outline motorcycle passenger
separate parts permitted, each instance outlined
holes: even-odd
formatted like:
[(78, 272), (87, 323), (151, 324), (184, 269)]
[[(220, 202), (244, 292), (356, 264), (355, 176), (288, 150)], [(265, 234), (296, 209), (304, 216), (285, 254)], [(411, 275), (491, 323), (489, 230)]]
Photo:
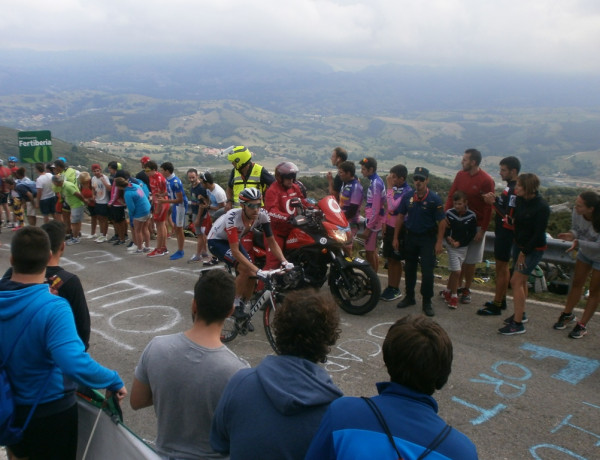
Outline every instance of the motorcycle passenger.
[(273, 176), (262, 166), (251, 161), (252, 155), (249, 149), (244, 146), (237, 146), (228, 154), (227, 158), (232, 164), (234, 168), (231, 172), (226, 191), (227, 197), (227, 202), (225, 208), (228, 211), (233, 208), (240, 208), (240, 203), (236, 199), (244, 188), (256, 188), (264, 195), (267, 189), (275, 180)]
[(238, 197), (241, 208), (232, 209), (218, 219), (214, 224), (208, 236), (208, 246), (212, 254), (230, 266), (237, 268), (235, 307), (234, 316), (238, 319), (244, 319), (248, 316), (244, 311), (245, 301), (251, 298), (255, 283), (253, 277), (263, 278), (265, 273), (253, 264), (247, 252), (240, 243), (244, 235), (261, 225), (270, 250), (278, 261), (288, 270), (294, 266), (286, 261), (280, 248), (274, 238), (268, 213), (262, 207), (262, 194), (257, 188), (244, 188)]
[[(311, 206), (304, 198), (301, 188), (295, 180), (298, 172), (298, 168), (294, 163), (288, 162), (278, 164), (275, 170), (275, 175), (276, 181), (268, 188), (264, 198), (265, 204), (265, 208), (271, 220), (271, 225), (275, 239), (281, 249), (283, 250), (285, 242), (293, 227), (290, 222), (291, 218), (297, 214), (297, 209), (290, 204), (291, 200), (300, 200), (305, 207)], [(273, 269), (279, 267), (279, 261), (271, 251), (267, 251), (267, 255), (265, 269)]]

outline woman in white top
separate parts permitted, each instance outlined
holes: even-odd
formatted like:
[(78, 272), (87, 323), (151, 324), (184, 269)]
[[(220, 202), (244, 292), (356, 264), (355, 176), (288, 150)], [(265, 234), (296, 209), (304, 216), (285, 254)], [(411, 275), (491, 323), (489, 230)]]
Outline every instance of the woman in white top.
[[(600, 196), (593, 191), (587, 191), (580, 194), (576, 200), (572, 217), (572, 228), (566, 233), (559, 234), (558, 238), (574, 243), (567, 251), (578, 250), (571, 289), (567, 298), (565, 309), (553, 327), (559, 330), (565, 329), (569, 323), (576, 322), (574, 329), (569, 333), (569, 337), (576, 339), (582, 338), (587, 332), (587, 324), (594, 314), (600, 301)], [(585, 283), (591, 271), (591, 277), (589, 295), (581, 320), (577, 322), (573, 310), (581, 298)]]

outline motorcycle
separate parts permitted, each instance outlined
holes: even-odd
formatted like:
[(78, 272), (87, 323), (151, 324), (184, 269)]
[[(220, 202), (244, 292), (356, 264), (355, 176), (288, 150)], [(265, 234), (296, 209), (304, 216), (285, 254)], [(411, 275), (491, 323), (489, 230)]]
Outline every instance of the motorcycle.
[[(297, 209), (297, 215), (290, 220), (293, 227), (286, 240), (283, 250), (286, 260), (293, 263), (296, 268), (276, 279), (278, 292), (311, 286), (318, 289), (327, 281), (331, 292), (339, 306), (349, 314), (362, 315), (374, 309), (380, 297), (381, 287), (377, 274), (364, 259), (348, 257), (343, 249), (352, 239), (348, 222), (339, 205), (333, 196), (327, 196), (316, 203), (314, 207), (305, 207), (299, 199), (290, 199), (289, 206)], [(263, 266), (266, 256), (263, 233), (257, 230), (253, 235), (242, 242), (258, 267)]]

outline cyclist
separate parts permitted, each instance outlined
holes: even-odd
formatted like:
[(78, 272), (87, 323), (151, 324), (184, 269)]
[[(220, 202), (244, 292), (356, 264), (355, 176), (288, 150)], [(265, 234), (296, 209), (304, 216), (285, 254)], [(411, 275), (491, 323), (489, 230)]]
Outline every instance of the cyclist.
[[(305, 199), (300, 186), (295, 182), (298, 171), (298, 167), (293, 163), (289, 162), (284, 162), (277, 165), (275, 171), (275, 175), (276, 181), (268, 188), (264, 198), (265, 203), (265, 207), (271, 220), (271, 225), (275, 239), (282, 250), (286, 240), (293, 227), (290, 222), (291, 218), (296, 215), (296, 208), (291, 205), (291, 200), (300, 200), (305, 207), (309, 207), (310, 203)], [(265, 269), (275, 269), (279, 264), (278, 260), (272, 252), (268, 250)]]
[(273, 235), (269, 215), (262, 207), (262, 194), (257, 188), (244, 188), (238, 196), (241, 208), (232, 209), (225, 214), (215, 222), (208, 236), (208, 246), (212, 254), (229, 266), (237, 269), (235, 305), (234, 315), (236, 319), (244, 319), (248, 316), (244, 311), (245, 301), (249, 299), (253, 293), (255, 282), (252, 277), (264, 278), (264, 272), (254, 265), (245, 249), (240, 242), (244, 236), (258, 226), (262, 226), (269, 249), (285, 269), (290, 269), (294, 266), (287, 262)]
[(237, 146), (226, 150), (229, 152), (227, 157), (228, 161), (232, 163), (233, 167), (228, 182), (226, 191), (227, 201), (225, 208), (228, 211), (233, 208), (238, 208), (241, 204), (235, 200), (244, 188), (258, 188), (264, 196), (267, 189), (275, 180), (273, 176), (262, 166), (251, 161), (253, 155), (248, 148), (244, 146)]

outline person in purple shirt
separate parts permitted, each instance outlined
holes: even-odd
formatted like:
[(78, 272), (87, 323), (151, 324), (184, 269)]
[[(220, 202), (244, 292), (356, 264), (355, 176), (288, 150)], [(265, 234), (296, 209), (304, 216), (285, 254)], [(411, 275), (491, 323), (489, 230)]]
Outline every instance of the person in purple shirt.
[(384, 301), (392, 301), (401, 298), (401, 292), (399, 287), (402, 275), (403, 246), (404, 232), (399, 233), (400, 244), (397, 250), (393, 249), (394, 230), (399, 206), (401, 201), (412, 189), (406, 182), (408, 172), (406, 166), (399, 164), (391, 168), (386, 180), (387, 184), (386, 200), (387, 204), (387, 211), (385, 215), (383, 230), (383, 255), (387, 258), (388, 278), (388, 285), (381, 294), (380, 298)]
[(339, 198), (339, 204), (347, 220), (350, 225), (352, 237), (347, 248), (351, 254), (352, 248), (352, 241), (358, 231), (358, 226), (360, 219), (360, 209), (363, 198), (363, 186), (355, 175), (355, 164), (351, 161), (343, 161), (338, 167), (338, 175), (342, 182), (342, 187), (338, 190)]
[(382, 227), (385, 215), (385, 210), (384, 208), (386, 191), (384, 182), (377, 174), (377, 161), (371, 157), (366, 157), (359, 161), (362, 175), (370, 180), (369, 186), (363, 195), (366, 202), (365, 208), (366, 228), (363, 234), (365, 242), (366, 259), (377, 273), (379, 264), (378, 254), (376, 249), (377, 243), (377, 237)]

